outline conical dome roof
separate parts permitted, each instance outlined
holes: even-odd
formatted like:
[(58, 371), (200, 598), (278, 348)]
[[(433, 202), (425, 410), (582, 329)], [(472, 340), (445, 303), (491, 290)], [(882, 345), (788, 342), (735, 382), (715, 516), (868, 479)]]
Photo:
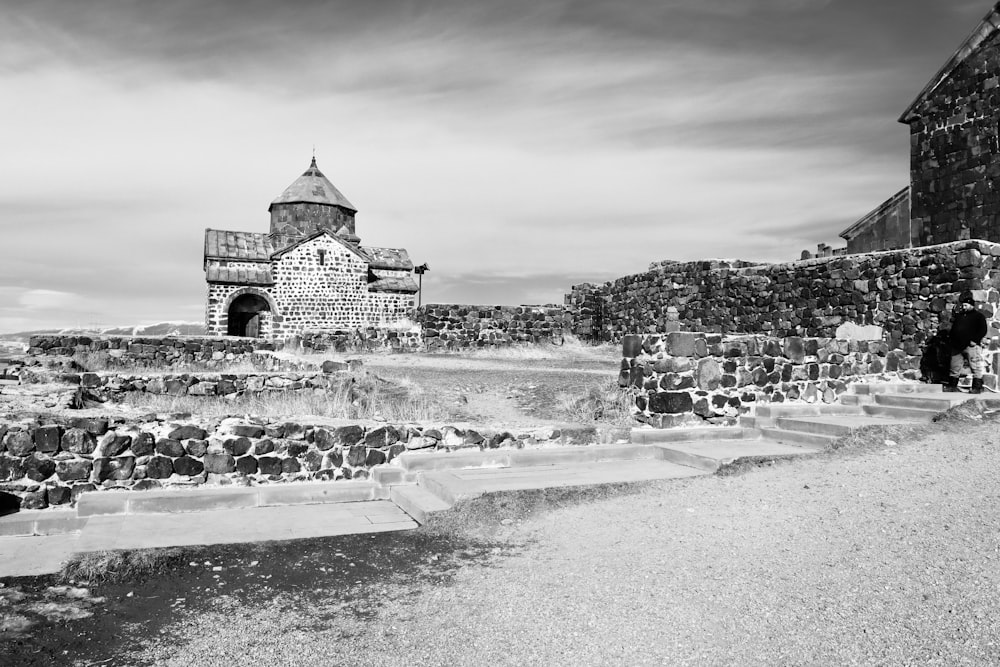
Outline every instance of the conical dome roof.
[(337, 206), (357, 212), (357, 210), (335, 186), (328, 180), (318, 168), (315, 157), (313, 157), (309, 168), (289, 186), (271, 204), (272, 208), (275, 204), (313, 203)]

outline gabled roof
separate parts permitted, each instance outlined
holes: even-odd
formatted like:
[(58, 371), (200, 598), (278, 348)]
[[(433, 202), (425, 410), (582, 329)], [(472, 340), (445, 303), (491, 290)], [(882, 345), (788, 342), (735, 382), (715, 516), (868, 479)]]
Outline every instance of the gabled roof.
[(274, 250), (267, 235), (259, 233), (206, 229), (205, 236), (205, 259), (222, 259), (267, 262)]
[(363, 246), (359, 247), (370, 259), (371, 268), (376, 269), (381, 269), (402, 270), (411, 271), (414, 267), (405, 249), (369, 247)]
[(206, 273), (206, 282), (214, 283), (269, 286), (275, 283), (269, 267), (249, 268), (240, 268), (213, 266), (208, 266)]
[(366, 262), (370, 262), (370, 258), (357, 246), (346, 241), (341, 237), (327, 230), (320, 230), (274, 252), (270, 256), (271, 259), (277, 259), (292, 250), (321, 236), (326, 235), (357, 255)]
[(344, 196), (322, 173), (317, 166), (314, 156), (308, 169), (271, 203), (269, 210), (276, 204), (307, 203), (313, 203), (337, 206), (354, 211), (358, 211)]
[(905, 201), (909, 202), (910, 190), (908, 185), (839, 234), (840, 237), (849, 241), (863, 232), (889, 210)]
[(995, 35), (1000, 27), (1000, 2), (998, 2), (984, 18), (972, 33), (932, 79), (928, 83), (916, 98), (899, 118), (899, 122), (909, 124), (911, 120), (919, 116), (917, 109), (952, 73), (956, 69), (985, 42)]
[[(371, 270), (368, 286), (369, 292), (385, 292), (408, 293), (416, 293), (418, 290), (418, 286), (411, 275), (398, 276), (384, 273), (377, 270)], [(371, 280), (372, 276), (376, 280)]]

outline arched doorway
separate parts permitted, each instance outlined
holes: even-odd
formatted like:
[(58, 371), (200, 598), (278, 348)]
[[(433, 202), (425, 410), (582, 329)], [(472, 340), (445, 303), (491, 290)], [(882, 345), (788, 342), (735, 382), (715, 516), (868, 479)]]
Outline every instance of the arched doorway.
[(227, 334), (231, 336), (250, 337), (255, 338), (260, 337), (261, 331), (262, 314), (271, 311), (268, 301), (260, 295), (254, 294), (244, 294), (233, 300), (229, 308)]

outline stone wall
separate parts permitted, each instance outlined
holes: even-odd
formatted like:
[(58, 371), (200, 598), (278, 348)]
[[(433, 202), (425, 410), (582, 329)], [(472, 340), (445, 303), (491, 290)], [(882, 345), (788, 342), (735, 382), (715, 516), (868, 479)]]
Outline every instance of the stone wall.
[(947, 324), (949, 308), (963, 289), (975, 290), (991, 323), (990, 337), (1000, 335), (1000, 326), (994, 313), (1000, 296), (1000, 244), (978, 241), (966, 241), (919, 248), (858, 255), (821, 258), (777, 265), (758, 265), (722, 260), (683, 263), (666, 261), (652, 266), (649, 271), (597, 285), (579, 285), (565, 298), (574, 333), (593, 328), (594, 310), (600, 309), (600, 327), (592, 336), (598, 340), (620, 340), (626, 334), (687, 330), (726, 334), (759, 333), (782, 338), (792, 336), (835, 338), (839, 327), (847, 323), (882, 326), (890, 348), (917, 355), (923, 342), (943, 324)]
[[(660, 335), (630, 335), (623, 338), (623, 356), (619, 385), (630, 389), (635, 397), (638, 421), (660, 428), (714, 424), (736, 424), (738, 416), (750, 414), (759, 403), (834, 403), (852, 382), (873, 382), (899, 380), (916, 380), (919, 376), (920, 356), (893, 349), (885, 341), (858, 341), (816, 338), (749, 336), (725, 337), (718, 334), (673, 332)], [(994, 343), (988, 355), (986, 386), (996, 388), (1000, 353)]]
[(519, 343), (533, 343), (561, 340), (565, 324), (565, 313), (564, 308), (552, 305), (542, 306), (505, 306), (442, 304), (428, 304), (414, 311), (416, 322), (420, 325), (426, 349), (455, 349)]
[(892, 197), (839, 235), (847, 241), (846, 254), (855, 254), (912, 247), (921, 245), (918, 232), (919, 228), (910, 224), (910, 207), (909, 186), (898, 192)]
[(949, 76), (904, 117), (911, 131), (911, 157), (912, 221), (923, 245), (972, 238), (1000, 242), (1000, 136), (1000, 34), (995, 33), (965, 58)]
[(45, 335), (30, 337), (27, 353), (36, 358), (48, 356), (79, 356), (98, 363), (88, 369), (99, 365), (124, 368), (225, 367), (243, 364), (265, 371), (314, 369), (316, 365), (296, 363), (277, 357), (272, 353), (282, 347), (282, 343), (251, 338), (186, 336), (142, 337), (95, 335)]
[(0, 420), (0, 491), (18, 496), (23, 510), (72, 504), (81, 493), (117, 489), (143, 489), (214, 484), (256, 485), (311, 480), (366, 479), (376, 467), (388, 464), (402, 452), (452, 451), (467, 448), (479, 449), (592, 444), (597, 438), (595, 428), (536, 429), (515, 431), (478, 431), (453, 427), (376, 424), (314, 424), (290, 421), (275, 423), (231, 418), (210, 421), (182, 422), (159, 419), (146, 422), (100, 418), (71, 418), (41, 422)]
[(58, 376), (61, 381), (78, 386), (85, 391), (83, 398), (102, 402), (110, 400), (121, 401), (126, 393), (145, 393), (157, 395), (218, 397), (233, 398), (262, 393), (308, 391), (333, 392), (346, 389), (352, 382), (351, 376), (342, 373), (361, 368), (360, 362), (327, 361), (323, 364), (324, 372), (300, 373), (279, 372), (271, 373), (194, 373), (150, 375), (90, 372), (65, 374)]

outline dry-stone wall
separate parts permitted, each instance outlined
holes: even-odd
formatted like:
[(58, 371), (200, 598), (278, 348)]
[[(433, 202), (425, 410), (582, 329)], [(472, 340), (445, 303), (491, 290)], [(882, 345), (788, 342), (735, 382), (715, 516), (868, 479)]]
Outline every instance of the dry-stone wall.
[(1000, 245), (983, 241), (964, 241), (933, 246), (860, 255), (820, 258), (785, 264), (751, 266), (746, 263), (718, 260), (685, 263), (661, 262), (648, 271), (599, 285), (577, 285), (565, 300), (575, 331), (592, 328), (595, 318), (601, 325), (594, 338), (619, 341), (626, 334), (687, 330), (729, 334), (758, 333), (773, 336), (835, 337), (838, 327), (846, 323), (882, 326), (889, 346), (915, 355), (924, 341), (947, 319), (945, 313), (963, 289), (975, 290), (991, 323), (990, 337), (1000, 334), (995, 312), (1000, 295)]
[(203, 366), (208, 368), (245, 363), (249, 363), (264, 370), (281, 368), (284, 361), (267, 353), (281, 348), (281, 343), (249, 338), (176, 337), (155, 337), (46, 335), (30, 337), (28, 354), (37, 357), (52, 356), (99, 355), (102, 363), (112, 366), (133, 367), (148, 367)]
[(77, 385), (85, 391), (84, 398), (103, 402), (109, 400), (120, 401), (126, 393), (145, 393), (159, 395), (220, 397), (233, 398), (262, 393), (307, 391), (329, 392), (343, 389), (352, 383), (352, 376), (341, 373), (360, 369), (360, 362), (353, 361), (325, 361), (321, 372), (303, 373), (197, 373), (142, 375), (100, 372), (66, 373), (60, 375), (59, 379), (69, 384)]
[(550, 445), (580, 445), (593, 443), (597, 438), (595, 428), (548, 428), (514, 431), (478, 431), (450, 426), (427, 426), (380, 424), (313, 424), (289, 421), (276, 423), (232, 418), (191, 422), (157, 418), (141, 421), (89, 417), (22, 421), (0, 420), (0, 491), (18, 496), (22, 509), (39, 509), (70, 504), (83, 492), (123, 489), (143, 489), (214, 484), (256, 485), (311, 480), (368, 479), (373, 468), (391, 463), (401, 452), (452, 451), (467, 448), (519, 448)]
[(305, 332), (299, 336), (293, 337), (286, 341), (286, 346), (293, 347), (298, 346), (308, 352), (365, 352), (387, 350), (398, 352), (414, 352), (423, 350), (423, 341), (419, 327), (404, 330), (377, 328), (356, 329), (352, 331), (330, 332)]
[[(638, 420), (658, 428), (715, 424), (734, 424), (739, 416), (750, 413), (759, 403), (833, 403), (851, 382), (869, 382), (918, 379), (920, 357), (890, 347), (884, 341), (855, 341), (820, 338), (749, 336), (724, 337), (718, 334), (672, 332), (661, 335), (630, 335), (623, 338), (623, 358), (618, 385), (629, 388), (635, 396)], [(988, 387), (996, 389), (998, 353), (993, 345), (985, 379)]]
[(430, 304), (415, 310), (415, 318), (421, 329), (426, 349), (451, 349), (552, 341), (562, 336), (565, 320), (564, 308), (556, 306), (504, 306), (441, 304)]

